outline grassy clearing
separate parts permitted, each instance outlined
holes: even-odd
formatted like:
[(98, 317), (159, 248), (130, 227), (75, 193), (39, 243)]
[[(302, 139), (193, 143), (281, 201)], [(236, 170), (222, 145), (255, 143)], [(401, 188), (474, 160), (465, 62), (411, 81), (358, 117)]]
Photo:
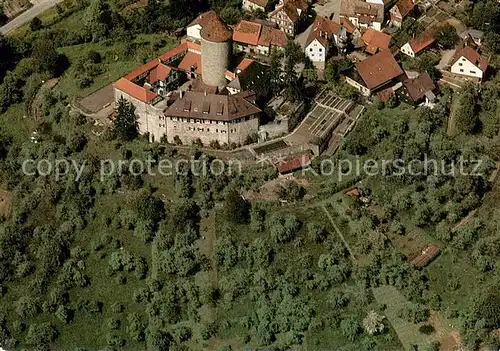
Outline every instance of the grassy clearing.
[(403, 346), (407, 350), (413, 350), (412, 345), (418, 345), (419, 349), (428, 345), (433, 341), (432, 338), (418, 331), (418, 325), (409, 322), (399, 317), (399, 311), (411, 304), (394, 286), (381, 286), (372, 290), (375, 298), (380, 305), (385, 304), (386, 308), (384, 312), (391, 323), (392, 326), (396, 332)]
[(10, 106), (5, 113), (3, 113), (0, 119), (0, 133), (3, 135), (8, 135), (12, 137), (14, 143), (19, 144), (26, 142), (28, 142), (28, 138), (30, 137), (32, 132), (36, 130), (36, 123), (33, 118), (28, 118), (26, 112), (25, 103)]
[[(106, 43), (88, 43), (60, 48), (59, 52), (67, 56), (70, 62), (73, 63), (79, 58), (86, 55), (89, 51), (96, 51), (101, 54), (103, 61), (100, 65), (100, 70), (102, 73), (95, 77), (92, 85), (86, 88), (79, 88), (75, 79), (80, 73), (72, 66), (65, 72), (56, 88), (71, 97), (84, 97), (117, 80), (121, 77), (139, 66), (148, 60), (167, 51), (175, 46), (178, 42), (177, 40), (163, 35), (153, 34), (155, 35), (142, 35), (138, 36), (129, 43), (118, 42), (108, 46)], [(134, 53), (129, 51), (131, 43), (136, 48)]]
[(445, 251), (426, 268), (429, 278), (430, 291), (434, 291), (442, 297), (442, 310), (447, 311), (450, 315), (454, 315), (454, 311), (465, 310), (470, 306), (470, 300), (474, 292), (479, 290), (478, 286), (486, 285), (482, 274), (475, 268), (473, 263), (464, 255), (451, 248)]

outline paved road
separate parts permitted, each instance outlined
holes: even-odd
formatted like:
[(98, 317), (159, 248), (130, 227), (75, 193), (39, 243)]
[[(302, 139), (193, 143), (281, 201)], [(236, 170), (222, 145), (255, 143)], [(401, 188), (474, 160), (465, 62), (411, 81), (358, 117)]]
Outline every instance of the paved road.
[(29, 9), (24, 12), (12, 20), (2, 27), (0, 29), (0, 33), (3, 35), (7, 34), (13, 30), (18, 28), (24, 24), (30, 21), (35, 17), (41, 14), (54, 6), (58, 3), (62, 2), (64, 0), (37, 0), (33, 1), (34, 5)]

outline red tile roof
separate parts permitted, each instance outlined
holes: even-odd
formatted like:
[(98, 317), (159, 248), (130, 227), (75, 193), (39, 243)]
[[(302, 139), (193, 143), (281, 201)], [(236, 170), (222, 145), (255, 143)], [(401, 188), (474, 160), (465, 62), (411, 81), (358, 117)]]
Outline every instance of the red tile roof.
[(306, 47), (312, 42), (316, 39), (325, 47), (327, 44), (329, 39), (331, 39), (335, 33), (337, 33), (341, 28), (340, 24), (318, 15), (312, 25), (310, 32), (306, 41)]
[(423, 99), (426, 93), (435, 89), (436, 87), (431, 77), (426, 73), (422, 73), (418, 77), (414, 79), (410, 79), (403, 81), (403, 85), (408, 94), (409, 97), (412, 101), (417, 102), (422, 99)]
[(290, 2), (294, 5), (294, 7), (303, 11), (307, 10), (309, 7), (310, 6), (308, 1), (306, 0), (284, 0)]
[(254, 60), (246, 58), (244, 58), (238, 65), (236, 69), (237, 71), (239, 70), (243, 72), (244, 71), (254, 62), (255, 62)]
[(286, 173), (309, 165), (311, 161), (311, 156), (309, 155), (301, 155), (281, 161), (276, 164), (276, 167), (280, 173)]
[(200, 14), (199, 16), (188, 25), (188, 27), (199, 24), (199, 25), (203, 27), (204, 26), (217, 17), (217, 15), (215, 11), (211, 10), (210, 11)]
[[(399, 13), (403, 19), (412, 11), (415, 5), (414, 6), (413, 0), (399, 0), (394, 7), (394, 10), (398, 9)], [(391, 12), (393, 11), (391, 8)]]
[(435, 35), (434, 31), (430, 30), (428, 30), (415, 37), (409, 41), (409, 44), (415, 54), (419, 53), (421, 51), (431, 45), (435, 40)]
[(472, 47), (468, 46), (464, 46), (456, 52), (452, 65), (456, 63), (461, 57), (465, 57), (465, 58), (476, 66), (484, 72), (482, 73), (486, 72), (486, 70), (488, 66), (488, 59), (481, 57), (481, 55), (475, 50)]
[(285, 1), (282, 5), (278, 5), (274, 11), (270, 14), (270, 17), (274, 17), (280, 12), (284, 12), (290, 20), (294, 23), (295, 23), (299, 20), (299, 16), (298, 9), (293, 1)]
[(229, 40), (233, 37), (231, 31), (221, 19), (216, 14), (214, 18), (213, 15), (209, 22), (205, 24), (202, 28), (200, 32), (200, 36), (204, 39), (211, 42), (224, 42)]
[(285, 33), (279, 29), (273, 28), (267, 26), (263, 26), (261, 30), (261, 35), (258, 43), (259, 45), (268, 46), (272, 45), (273, 46), (277, 46), (283, 48), (287, 45), (288, 39)]
[(356, 27), (354, 25), (348, 18), (344, 17), (340, 17), (340, 24), (346, 28), (347, 33), (348, 33), (352, 34), (356, 29)]
[(368, 28), (363, 35), (362, 39), (366, 46), (366, 51), (374, 55), (378, 50), (384, 50), (389, 49), (389, 47), (392, 37), (389, 35), (373, 29), (372, 28)]
[(199, 51), (201, 47), (197, 44), (186, 42), (182, 42), (180, 45), (163, 54), (158, 58), (152, 60), (124, 76), (125, 79), (132, 81), (139, 76), (148, 72), (152, 70), (162, 61), (167, 61), (171, 58), (175, 56), (180, 55), (185, 52), (189, 46), (197, 47)]
[(154, 69), (149, 72), (148, 79), (148, 83), (153, 84), (159, 81), (162, 81), (166, 79), (170, 73), (172, 69), (171, 67), (167, 66), (162, 63), (159, 63)]
[(231, 70), (226, 70), (225, 74), (226, 76), (232, 78), (230, 79), (234, 79), (236, 78), (236, 74), (235, 73), (230, 71)]
[(148, 72), (155, 68), (159, 63), (159, 60), (156, 58), (141, 66), (125, 76), (124, 78), (131, 81), (133, 80), (139, 76)]
[(379, 22), (383, 22), (384, 18), (384, 5), (380, 4), (370, 3), (360, 0), (341, 0), (340, 16), (345, 17), (355, 17), (360, 20), (362, 19), (366, 22), (370, 22), (374, 21)]
[(233, 34), (233, 41), (238, 42), (244, 43), (255, 46), (258, 45), (260, 35), (262, 26), (259, 24), (252, 22), (243, 20), (238, 23), (234, 29)]
[(190, 72), (192, 67), (193, 69), (194, 67), (195, 72), (199, 74), (201, 74), (201, 55), (198, 54), (193, 52), (187, 52), (186, 54), (178, 66), (178, 69), (182, 70), (186, 72)]
[(158, 96), (156, 93), (138, 85), (122, 77), (121, 79), (114, 83), (113, 87), (137, 99), (138, 100), (146, 103), (154, 99)]
[(403, 71), (389, 50), (384, 50), (362, 61), (355, 64), (357, 71), (368, 89), (373, 89), (378, 87), (403, 74)]
[(196, 67), (201, 67), (199, 60), (200, 55), (192, 52), (186, 52), (190, 49), (196, 51), (200, 51), (200, 45), (194, 43), (183, 41), (180, 45), (163, 54), (159, 57), (148, 62), (126, 75), (114, 84), (114, 87), (126, 93), (143, 102), (148, 102), (157, 97), (157, 94), (133, 82), (135, 80), (140, 76), (146, 76), (148, 83), (152, 84), (160, 80), (164, 80), (168, 75), (172, 68), (162, 62), (167, 62), (171, 59), (186, 53), (186, 54), (181, 63), (185, 65), (189, 68), (192, 63), (197, 64)]
[(395, 94), (394, 90), (390, 87), (379, 92), (377, 92), (377, 97), (383, 102), (387, 102), (391, 97), (395, 96)]
[(186, 41), (184, 42), (188, 49), (189, 50), (194, 50), (200, 52), (201, 52), (201, 46), (200, 44), (188, 41)]

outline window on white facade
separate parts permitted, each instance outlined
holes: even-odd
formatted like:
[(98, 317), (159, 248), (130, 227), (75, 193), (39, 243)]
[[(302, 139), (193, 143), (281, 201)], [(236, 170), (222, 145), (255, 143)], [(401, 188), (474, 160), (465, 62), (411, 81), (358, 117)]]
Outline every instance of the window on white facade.
[(314, 51), (313, 50), (313, 48), (310, 48), (310, 52)]
[(464, 72), (464, 70), (462, 69), (460, 69), (460, 72)]
[(471, 69), (470, 73), (475, 74), (476, 74), (476, 71), (472, 71)]
[(319, 48), (319, 52), (322, 52), (324, 50), (321, 48)]
[(463, 64), (461, 63), (457, 64), (460, 66), (463, 66)]

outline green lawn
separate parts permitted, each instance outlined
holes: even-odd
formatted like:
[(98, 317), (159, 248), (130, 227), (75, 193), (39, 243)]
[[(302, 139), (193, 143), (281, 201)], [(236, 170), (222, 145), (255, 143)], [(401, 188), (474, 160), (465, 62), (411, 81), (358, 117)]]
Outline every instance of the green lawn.
[(444, 252), (426, 268), (429, 278), (429, 290), (438, 293), (442, 298), (442, 310), (447, 312), (467, 310), (471, 303), (471, 298), (474, 294), (474, 292), (480, 290), (479, 286), (487, 286), (488, 277), (478, 270), (466, 255), (450, 248)]
[(102, 73), (95, 77), (92, 85), (86, 88), (82, 88), (78, 87), (76, 80), (78, 73), (72, 65), (63, 75), (56, 88), (71, 97), (84, 97), (113, 82), (141, 65), (147, 61), (173, 48), (178, 42), (177, 40), (161, 34), (154, 34), (150, 35), (140, 35), (131, 41), (135, 47), (135, 52), (129, 52), (129, 43), (118, 42), (108, 46), (104, 43), (88, 43), (60, 48), (59, 52), (67, 56), (70, 62), (74, 63), (78, 58), (85, 55), (91, 51), (96, 51), (101, 54), (103, 61), (100, 65), (100, 70)]
[(419, 349), (428, 345), (433, 341), (432, 338), (418, 331), (418, 325), (409, 322), (399, 317), (399, 311), (407, 306), (411, 304), (394, 286), (381, 286), (373, 289), (373, 293), (375, 298), (380, 305), (384, 304), (387, 306), (384, 312), (398, 336), (402, 344), (406, 350), (413, 350), (411, 345), (418, 345)]
[(34, 119), (27, 116), (25, 105), (26, 104), (23, 103), (10, 106), (5, 113), (3, 113), (0, 119), (0, 134), (5, 135), (11, 136), (16, 144), (28, 142), (30, 136), (32, 132), (36, 130), (37, 124)]

